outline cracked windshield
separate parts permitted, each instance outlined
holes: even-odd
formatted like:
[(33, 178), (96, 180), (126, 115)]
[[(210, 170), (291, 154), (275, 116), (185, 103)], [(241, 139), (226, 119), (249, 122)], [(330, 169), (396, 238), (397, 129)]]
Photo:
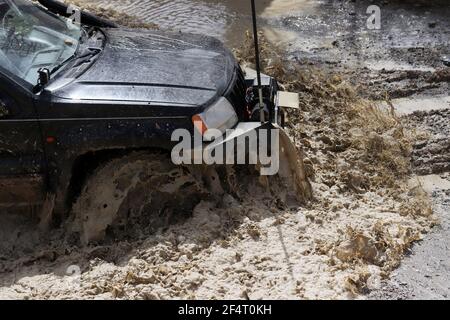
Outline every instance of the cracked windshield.
[(0, 64), (6, 68), (9, 72), (31, 84), (37, 84), (38, 76), (38, 70), (44, 68), (53, 69), (75, 53), (81, 33), (81, 29), (69, 20), (65, 20), (55, 15), (44, 12), (42, 8), (20, 0), (12, 2), (8, 0), (0, 0)]

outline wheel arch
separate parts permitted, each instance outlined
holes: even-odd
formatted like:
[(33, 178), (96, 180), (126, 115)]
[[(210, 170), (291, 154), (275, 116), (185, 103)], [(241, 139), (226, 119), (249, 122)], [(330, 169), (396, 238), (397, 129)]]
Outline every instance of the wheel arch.
[(76, 157), (72, 162), (69, 181), (64, 198), (64, 207), (66, 212), (71, 210), (72, 206), (78, 198), (84, 186), (89, 178), (98, 168), (112, 160), (126, 156), (135, 152), (141, 152), (143, 151), (151, 153), (159, 153), (170, 154), (168, 150), (161, 148), (151, 147), (153, 148), (126, 148), (104, 149), (86, 152)]

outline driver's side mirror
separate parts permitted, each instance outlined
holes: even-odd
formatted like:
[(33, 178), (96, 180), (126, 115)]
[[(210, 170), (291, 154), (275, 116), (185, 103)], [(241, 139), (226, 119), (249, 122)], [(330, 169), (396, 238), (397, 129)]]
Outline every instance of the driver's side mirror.
[(35, 93), (35, 94), (41, 91), (45, 85), (49, 83), (51, 74), (49, 69), (45, 68), (40, 68), (38, 71), (38, 83), (33, 89), (33, 93)]
[(50, 80), (50, 70), (46, 68), (40, 68), (38, 71), (38, 84), (41, 86), (45, 86)]

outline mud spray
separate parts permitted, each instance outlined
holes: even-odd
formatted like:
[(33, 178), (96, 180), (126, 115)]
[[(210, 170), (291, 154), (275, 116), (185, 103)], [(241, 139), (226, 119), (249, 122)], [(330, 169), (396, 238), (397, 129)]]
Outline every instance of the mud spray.
[[(194, 209), (190, 218), (150, 235), (142, 228), (142, 236), (122, 239), (100, 246), (93, 246), (81, 249), (56, 232), (50, 240), (35, 243), (28, 239), (28, 245), (15, 241), (14, 248), (21, 248), (26, 251), (5, 251), (0, 257), (0, 298), (45, 299), (49, 298), (158, 299), (190, 298), (201, 299), (317, 299), (360, 298), (380, 284), (400, 262), (406, 250), (436, 223), (426, 194), (419, 185), (408, 185), (412, 147), (415, 137), (391, 111), (383, 111), (357, 95), (349, 84), (336, 74), (323, 74), (318, 70), (301, 67), (284, 59), (282, 51), (271, 46), (262, 36), (265, 72), (278, 78), (286, 89), (301, 93), (301, 109), (290, 113), (289, 133), (306, 156), (305, 163), (307, 173), (313, 184), (315, 200), (305, 207), (297, 207), (284, 202), (274, 191), (263, 187), (247, 171), (229, 174), (230, 189), (219, 199), (203, 199)], [(236, 53), (242, 64), (254, 64), (250, 35), (246, 35), (248, 40)], [(75, 276), (66, 272), (75, 264), (81, 272)], [(107, 12), (107, 16), (120, 17), (114, 12)], [(129, 24), (128, 17), (117, 22)], [(98, 9), (90, 5), (89, 10), (99, 13)]]

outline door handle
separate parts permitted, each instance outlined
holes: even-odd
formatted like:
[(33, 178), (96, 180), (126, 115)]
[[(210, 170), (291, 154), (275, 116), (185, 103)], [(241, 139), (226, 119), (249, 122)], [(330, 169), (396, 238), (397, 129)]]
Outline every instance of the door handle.
[(6, 105), (3, 101), (0, 100), (0, 118), (3, 118), (9, 115), (9, 111)]

